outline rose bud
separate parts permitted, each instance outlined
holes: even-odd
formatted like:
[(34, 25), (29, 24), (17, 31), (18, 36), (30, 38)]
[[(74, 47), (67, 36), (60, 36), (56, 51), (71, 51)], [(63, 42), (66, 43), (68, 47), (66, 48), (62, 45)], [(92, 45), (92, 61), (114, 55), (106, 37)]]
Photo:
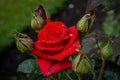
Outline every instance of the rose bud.
[(31, 27), (37, 32), (45, 25), (45, 21), (41, 18), (40, 17), (35, 15), (36, 14), (33, 14), (33, 18), (31, 20)]
[(109, 40), (102, 48), (101, 51), (101, 56), (103, 60), (106, 60), (112, 57), (113, 51)]
[(41, 6), (36, 10), (35, 11), (31, 20), (31, 27), (37, 32), (42, 28), (43, 28), (45, 24), (48, 17), (46, 11), (45, 13), (45, 8), (44, 10), (43, 6)]
[(86, 14), (79, 20), (77, 24), (77, 28), (81, 33), (85, 33), (89, 31), (91, 28), (95, 19), (95, 15), (91, 16), (88, 12), (88, 14)]
[(89, 62), (87, 58), (86, 58), (84, 54), (79, 54), (81, 55), (77, 55), (74, 60), (73, 63), (73, 70), (78, 73), (82, 74), (86, 74), (90, 72), (91, 67)]
[(97, 16), (93, 15), (92, 15), (90, 19), (88, 21), (88, 25), (89, 31), (91, 29), (95, 20), (95, 17)]
[(20, 33), (18, 33), (15, 35), (16, 43), (18, 50), (22, 52), (22, 53), (27, 52), (33, 49), (33, 41), (28, 35)]

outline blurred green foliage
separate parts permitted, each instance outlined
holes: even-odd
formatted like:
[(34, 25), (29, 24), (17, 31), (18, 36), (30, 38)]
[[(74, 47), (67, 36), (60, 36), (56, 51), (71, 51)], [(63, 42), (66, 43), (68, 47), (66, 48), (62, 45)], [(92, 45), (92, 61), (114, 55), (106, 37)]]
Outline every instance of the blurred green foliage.
[(120, 25), (119, 21), (115, 18), (115, 15), (114, 10), (110, 10), (112, 11), (109, 11), (108, 10), (107, 15), (103, 24), (103, 29), (105, 34), (110, 35), (115, 37), (119, 37), (120, 35)]
[(54, 14), (56, 12), (61, 8), (62, 8), (63, 4), (66, 0), (57, 0), (57, 3), (56, 0), (3, 0), (1, 1), (0, 2), (0, 11), (1, 9), (0, 14), (0, 51), (7, 46), (10, 45), (13, 40), (13, 37), (12, 36), (14, 31), (24, 31), (22, 30), (27, 29), (30, 24), (31, 14), (35, 9), (39, 7), (40, 3), (41, 4), (45, 6), (46, 10), (48, 10), (50, 14)]
[(112, 4), (113, 0), (112, 0), (105, 0), (103, 4), (106, 9), (108, 7)]

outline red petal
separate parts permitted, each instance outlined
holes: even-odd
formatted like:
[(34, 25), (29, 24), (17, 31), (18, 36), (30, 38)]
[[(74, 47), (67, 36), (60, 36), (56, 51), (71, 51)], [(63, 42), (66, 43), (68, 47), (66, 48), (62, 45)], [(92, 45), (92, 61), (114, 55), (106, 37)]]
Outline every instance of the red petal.
[(71, 39), (70, 39), (68, 44), (67, 45), (65, 49), (67, 49), (72, 46), (72, 45), (76, 40), (79, 36), (78, 37), (78, 32), (75, 27), (74, 25), (73, 27), (71, 27), (68, 29), (70, 32)]
[(73, 55), (78, 53), (80, 48), (81, 48), (79, 41), (76, 41), (75, 43), (71, 45), (68, 49), (63, 51), (63, 52), (52, 56), (53, 58), (59, 61), (63, 60)]
[[(47, 22), (46, 27), (48, 28), (52, 28), (50, 27), (55, 28), (66, 29), (67, 29), (65, 24), (63, 22), (59, 21), (56, 21), (52, 22)], [(60, 29), (58, 29), (58, 30), (59, 30)]]
[(40, 42), (35, 42), (35, 48), (39, 49), (38, 50), (47, 52), (47, 54), (51, 55), (55, 54), (60, 53), (60, 50), (61, 52), (64, 48), (64, 46), (52, 47), (43, 47), (38, 43)]
[[(48, 38), (49, 32), (53, 33), (51, 32), (58, 31), (61, 35), (64, 34), (65, 31), (67, 31), (67, 29), (64, 23), (59, 21), (52, 22), (48, 20), (50, 19), (48, 19), (46, 26), (41, 30), (39, 31), (38, 35), (38, 39), (41, 40), (49, 41), (49, 36)], [(58, 37), (59, 37), (59, 36), (58, 35)]]
[(42, 42), (48, 46), (46, 47), (54, 47), (63, 45), (67, 43), (70, 38), (70, 35), (68, 35), (63, 37), (62, 37), (59, 39), (52, 41), (44, 41)]
[(68, 69), (72, 67), (72, 62), (68, 60), (60, 61), (61, 62), (56, 62), (48, 60), (47, 60), (40, 58), (41, 59), (37, 59), (37, 62), (39, 66), (40, 67), (42, 72), (45, 77), (47, 77), (54, 74), (64, 70)]
[(61, 61), (67, 58), (72, 55), (76, 54), (81, 46), (80, 45), (79, 40), (78, 40), (73, 44), (72, 45), (69, 49), (65, 50), (62, 52), (55, 55), (51, 55), (47, 54), (46, 53), (41, 51), (37, 49), (33, 49), (32, 52), (40, 57), (42, 57), (46, 59), (57, 60), (57, 61)]
[(41, 41), (45, 41), (43, 40), (48, 41), (49, 40), (49, 36), (48, 38), (45, 28), (47, 27), (43, 28), (43, 29), (39, 31), (38, 35), (38, 39)]

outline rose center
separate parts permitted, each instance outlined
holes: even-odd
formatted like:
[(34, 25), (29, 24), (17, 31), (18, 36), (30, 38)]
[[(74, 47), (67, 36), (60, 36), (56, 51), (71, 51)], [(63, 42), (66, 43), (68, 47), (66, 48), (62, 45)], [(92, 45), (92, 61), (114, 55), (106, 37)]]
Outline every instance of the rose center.
[(54, 32), (49, 32), (48, 35), (49, 39), (52, 40), (59, 38), (61, 35), (59, 31), (52, 31)]

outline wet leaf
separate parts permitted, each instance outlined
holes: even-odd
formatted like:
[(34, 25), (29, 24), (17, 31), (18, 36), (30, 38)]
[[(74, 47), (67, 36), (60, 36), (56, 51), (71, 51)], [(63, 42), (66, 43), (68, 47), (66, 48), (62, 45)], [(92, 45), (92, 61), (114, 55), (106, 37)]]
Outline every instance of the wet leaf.
[(20, 64), (19, 65), (17, 70), (18, 72), (29, 73), (39, 73), (40, 75), (40, 70), (37, 63), (36, 64), (36, 60), (32, 59), (29, 59), (24, 61)]
[(83, 45), (83, 49), (84, 53), (89, 53), (89, 52), (94, 46), (96, 42), (96, 39), (92, 37), (87, 38), (83, 39), (82, 44)]

